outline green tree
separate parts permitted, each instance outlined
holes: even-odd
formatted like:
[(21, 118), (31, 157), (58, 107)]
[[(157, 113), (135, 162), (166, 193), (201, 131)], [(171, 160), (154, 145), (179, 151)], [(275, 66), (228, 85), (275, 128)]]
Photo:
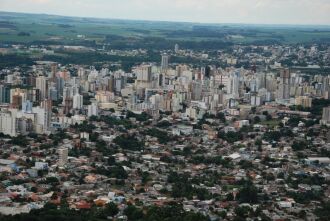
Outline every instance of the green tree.
[(238, 198), (241, 203), (252, 203), (254, 204), (258, 202), (258, 196), (257, 198), (258, 191), (256, 187), (251, 183), (253, 182), (248, 181), (240, 190), (238, 194)]
[(112, 202), (111, 202), (107, 204), (104, 210), (106, 215), (109, 216), (113, 217), (114, 216), (118, 214), (119, 210), (116, 204)]
[(143, 149), (143, 142), (141, 142), (133, 135), (129, 135), (125, 134), (123, 135), (118, 136), (112, 141), (116, 144), (121, 148), (124, 149), (133, 150), (135, 151)]
[(253, 121), (254, 121), (255, 124), (259, 123), (261, 120), (259, 116), (255, 116)]
[(317, 208), (315, 211), (315, 213), (318, 217), (320, 221), (328, 221), (330, 216), (330, 201), (326, 201), (328, 202), (323, 202), (320, 208)]
[(128, 220), (133, 220), (131, 221), (138, 220), (139, 220), (143, 218), (143, 214), (142, 210), (138, 208), (133, 205), (129, 205), (125, 208), (124, 213), (127, 216)]

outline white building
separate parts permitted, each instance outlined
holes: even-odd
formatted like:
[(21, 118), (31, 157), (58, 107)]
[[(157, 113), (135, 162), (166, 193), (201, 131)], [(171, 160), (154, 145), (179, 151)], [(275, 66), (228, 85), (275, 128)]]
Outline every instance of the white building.
[(16, 119), (12, 114), (11, 112), (7, 111), (3, 112), (0, 112), (0, 132), (2, 132), (4, 134), (12, 136), (16, 136), (17, 135), (16, 128)]
[(40, 93), (40, 99), (42, 100), (46, 98), (47, 94), (47, 80), (45, 76), (38, 76), (36, 79), (36, 88), (39, 89)]
[(76, 109), (81, 109), (83, 106), (83, 96), (79, 94), (75, 94), (73, 97), (73, 108)]
[(239, 78), (238, 73), (235, 73), (231, 75), (229, 79), (229, 83), (227, 89), (227, 93), (232, 96), (230, 97), (237, 98), (239, 97)]
[(35, 129), (36, 133), (43, 133), (48, 131), (50, 124), (50, 116), (51, 112), (45, 108), (39, 107), (33, 107), (32, 112), (36, 114), (36, 121), (34, 127), (35, 125)]
[(319, 122), (323, 125), (330, 125), (330, 107), (325, 107), (327, 108), (323, 108), (322, 120)]
[(88, 117), (94, 116), (98, 116), (99, 108), (98, 109), (98, 104), (96, 102), (92, 102), (92, 104), (90, 105), (88, 105)]

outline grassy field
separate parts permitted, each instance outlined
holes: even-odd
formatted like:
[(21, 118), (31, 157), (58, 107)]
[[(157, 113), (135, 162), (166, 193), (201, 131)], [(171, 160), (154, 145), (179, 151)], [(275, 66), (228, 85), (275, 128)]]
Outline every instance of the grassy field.
[(157, 37), (169, 40), (188, 41), (214, 41), (218, 40), (235, 43), (275, 42), (282, 43), (299, 43), (330, 42), (330, 26), (278, 26), (234, 25), (217, 25), (175, 22), (160, 22), (119, 20), (107, 19), (80, 18), (56, 16), (0, 12), (0, 42), (11, 43), (15, 42), (20, 43), (27, 43), (37, 41), (51, 41), (65, 43), (71, 43), (83, 40), (76, 35), (85, 35), (87, 40), (94, 40), (97, 42), (103, 42), (107, 36), (116, 36), (126, 38), (138, 38)]
[(262, 121), (261, 123), (262, 125), (266, 125), (270, 127), (274, 127), (278, 126), (281, 121), (278, 119), (271, 119), (273, 120), (266, 121)]

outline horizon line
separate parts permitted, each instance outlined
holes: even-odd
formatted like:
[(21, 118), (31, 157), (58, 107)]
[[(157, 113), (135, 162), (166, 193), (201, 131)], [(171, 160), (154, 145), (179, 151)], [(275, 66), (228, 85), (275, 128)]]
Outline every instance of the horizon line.
[[(58, 14), (41, 13), (33, 12), (26, 12), (8, 11), (4, 11), (0, 10), (0, 12), (6, 13), (17, 14), (39, 15), (52, 16), (62, 17), (73, 18), (79, 18), (83, 19), (86, 18), (90, 19), (109, 20), (132, 21), (148, 22), (152, 22), (177, 23), (198, 24), (213, 25), (231, 25), (262, 26), (275, 26), (282, 27), (286, 26), (293, 27), (312, 27), (314, 26), (326, 28), (330, 28), (330, 24), (297, 24), (289, 23), (285, 24), (281, 23), (232, 23), (207, 22), (187, 21), (182, 21), (160, 20), (141, 19), (123, 18), (116, 18), (106, 17), (84, 16), (74, 16)], [(1, 14), (0, 17), (1, 19)]]

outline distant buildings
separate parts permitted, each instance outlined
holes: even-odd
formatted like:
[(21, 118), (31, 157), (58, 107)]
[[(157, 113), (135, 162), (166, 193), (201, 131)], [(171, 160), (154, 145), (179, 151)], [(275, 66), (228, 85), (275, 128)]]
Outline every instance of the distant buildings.
[(309, 108), (312, 107), (312, 98), (307, 96), (300, 96), (296, 98), (295, 101), (295, 105), (297, 105), (301, 106), (305, 108)]
[(174, 51), (176, 53), (180, 52), (179, 51), (179, 45), (177, 44), (175, 44)]

